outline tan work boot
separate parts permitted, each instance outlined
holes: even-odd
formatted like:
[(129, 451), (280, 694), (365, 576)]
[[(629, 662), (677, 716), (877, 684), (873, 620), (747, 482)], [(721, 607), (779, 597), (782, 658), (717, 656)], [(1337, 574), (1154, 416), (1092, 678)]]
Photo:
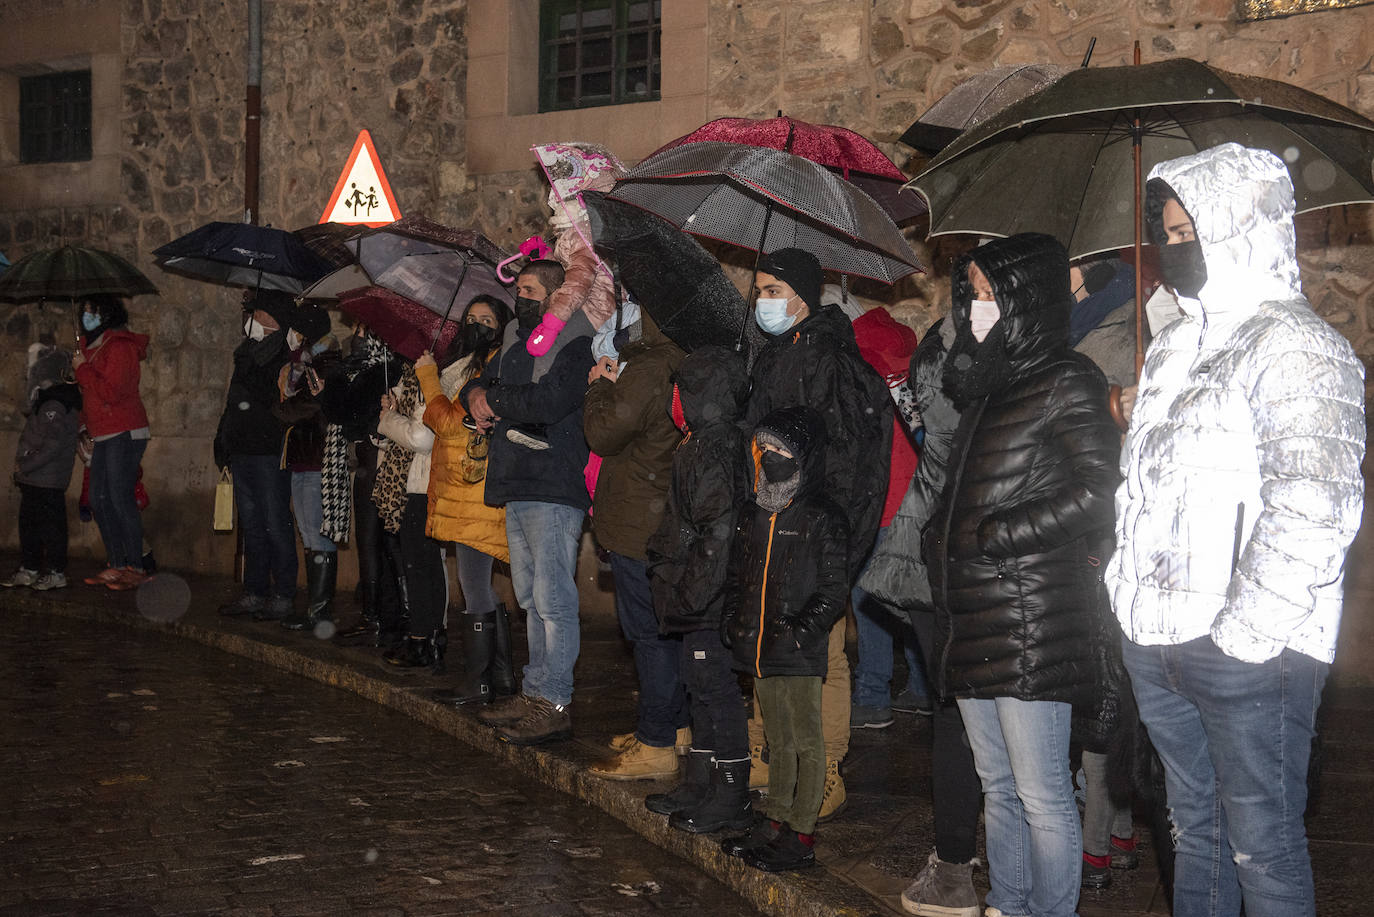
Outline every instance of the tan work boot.
[[(685, 756), (691, 748), (692, 742), (692, 733), (689, 725), (678, 729), (676, 733), (674, 745), (675, 751), (678, 756)], [(632, 731), (628, 733), (615, 735), (609, 740), (608, 745), (612, 751), (621, 752), (627, 749), (632, 742), (636, 741), (636, 733)]]
[(759, 790), (766, 795), (769, 783), (769, 764), (763, 759), (764, 746), (761, 744), (750, 747), (750, 765), (749, 790)]
[(839, 770), (839, 761), (827, 760), (823, 800), (817, 819), (817, 823), (823, 823), (839, 815), (847, 805), (847, 794), (845, 784)]
[(656, 747), (645, 745), (632, 737), (630, 742), (616, 755), (595, 764), (588, 769), (590, 774), (607, 780), (627, 780), (658, 779), (678, 775), (678, 759), (672, 747)]

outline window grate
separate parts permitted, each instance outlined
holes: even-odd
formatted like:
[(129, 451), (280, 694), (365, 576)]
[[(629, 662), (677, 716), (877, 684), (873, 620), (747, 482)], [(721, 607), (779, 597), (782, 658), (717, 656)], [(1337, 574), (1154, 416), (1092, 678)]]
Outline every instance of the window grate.
[(39, 163), (91, 160), (91, 75), (89, 70), (24, 77), (20, 79), (20, 158), (22, 163)]
[(660, 44), (661, 0), (541, 0), (540, 112), (657, 100), (660, 96)]

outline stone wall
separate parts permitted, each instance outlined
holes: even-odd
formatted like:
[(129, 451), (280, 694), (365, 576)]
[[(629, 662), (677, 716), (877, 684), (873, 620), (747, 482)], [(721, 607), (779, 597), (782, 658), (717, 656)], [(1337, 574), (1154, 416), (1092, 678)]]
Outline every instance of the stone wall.
[[(963, 78), (995, 65), (1040, 61), (1076, 67), (1090, 38), (1097, 37), (1094, 65), (1125, 64), (1138, 37), (1147, 61), (1189, 54), (1226, 69), (1295, 82), (1374, 117), (1374, 5), (1261, 23), (1237, 23), (1231, 0), (955, 0), (710, 0), (708, 71), (711, 115), (787, 115), (848, 126), (875, 139), (911, 175), (922, 161), (895, 139), (927, 106)], [(119, 252), (144, 268), (163, 294), (132, 301), (133, 326), (154, 336), (143, 384), (156, 439), (148, 454), (149, 532), (168, 562), (227, 572), (231, 551), (208, 531), (212, 474), (210, 445), (237, 331), (237, 292), (163, 273), (152, 264), (151, 249), (207, 221), (241, 219), (246, 23), (244, 5), (185, 0), (0, 0), (0, 33), (22, 50), (24, 24), (41, 15), (79, 16), (103, 3), (118, 2), (123, 65), (117, 126), (121, 164), (118, 203), (15, 210), (0, 199), (0, 249), (13, 259), (45, 246), (80, 240)], [(463, 0), (339, 1), (275, 0), (264, 4), (261, 222), (292, 229), (318, 220), (358, 130), (370, 129), (402, 211), (478, 228), (508, 247), (544, 227), (544, 189), (532, 162), (513, 162), (505, 173), (470, 175), (463, 134), (467, 9)], [(1302, 217), (1304, 282), (1318, 310), (1348, 335), (1367, 362), (1374, 353), (1374, 249), (1370, 206)], [(856, 291), (921, 329), (940, 314), (946, 304), (948, 262), (967, 242), (923, 243), (919, 223), (907, 231), (932, 270), (889, 289), (860, 284)], [(70, 340), (70, 308), (0, 306), (0, 345), (16, 356), (45, 329)], [(0, 448), (9, 449), (20, 424), (21, 363), (15, 358), (0, 375)], [(32, 47), (0, 64), (9, 68), (44, 59), (44, 48)], [(14, 494), (0, 488), (0, 517), (14, 520)], [(16, 544), (13, 521), (0, 526), (0, 545)], [(94, 550), (97, 540), (86, 530), (75, 543)], [(739, 253), (721, 252), (737, 269), (748, 260)]]

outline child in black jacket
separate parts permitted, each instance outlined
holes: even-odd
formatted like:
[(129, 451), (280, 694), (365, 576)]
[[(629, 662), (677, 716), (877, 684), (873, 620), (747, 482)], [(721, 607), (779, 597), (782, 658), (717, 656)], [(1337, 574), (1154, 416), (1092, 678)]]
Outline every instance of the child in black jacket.
[(750, 386), (744, 360), (731, 348), (712, 346), (695, 349), (677, 369), (668, 411), (685, 436), (673, 456), (672, 481), (663, 520), (647, 545), (653, 604), (663, 634), (682, 635), (681, 676), (689, 696), (693, 733), (685, 778), (674, 790), (645, 798), (648, 810), (669, 815), (671, 827), (694, 833), (747, 828), (753, 823), (748, 790), (750, 762), (745, 704), (732, 665), (732, 655), (721, 642), (720, 628), (725, 601), (726, 572), (740, 509), (751, 493), (746, 465), (747, 435), (739, 425)]
[(765, 820), (758, 821), (750, 835), (725, 840), (723, 848), (757, 868), (774, 872), (814, 865), (813, 833), (825, 788), (825, 757), (820, 710), (822, 681), (826, 674), (829, 631), (844, 609), (847, 593), (846, 560), (848, 527), (844, 513), (824, 492), (825, 428), (821, 415), (811, 407), (795, 406), (771, 412), (759, 424), (753, 436), (754, 498), (743, 510), (731, 555), (722, 635), (734, 654), (736, 667), (753, 673), (755, 693), (770, 741), (770, 778)]

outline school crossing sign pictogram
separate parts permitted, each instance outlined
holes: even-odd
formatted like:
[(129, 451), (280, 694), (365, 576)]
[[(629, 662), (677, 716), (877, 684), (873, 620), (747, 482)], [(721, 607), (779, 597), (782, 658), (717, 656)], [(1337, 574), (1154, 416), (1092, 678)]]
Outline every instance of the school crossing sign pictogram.
[(361, 130), (320, 220), (324, 223), (332, 222), (380, 227), (399, 219), (401, 215), (368, 131)]

